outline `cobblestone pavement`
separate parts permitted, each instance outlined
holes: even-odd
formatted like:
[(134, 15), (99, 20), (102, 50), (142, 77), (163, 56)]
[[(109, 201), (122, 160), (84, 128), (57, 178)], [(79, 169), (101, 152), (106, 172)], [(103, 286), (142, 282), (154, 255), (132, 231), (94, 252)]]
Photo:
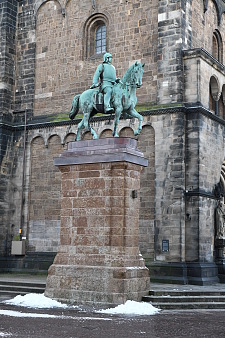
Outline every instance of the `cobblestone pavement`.
[[(182, 337), (201, 338), (205, 337), (210, 338), (225, 338), (225, 310), (204, 310), (162, 311), (158, 314), (149, 316), (110, 315), (97, 313), (91, 308), (86, 308), (79, 310), (75, 308), (59, 309), (32, 309), (4, 304), (2, 301), (6, 297), (0, 297), (0, 337), (19, 338), (114, 338), (134, 338), (138, 337), (149, 338), (178, 338)], [(151, 283), (151, 290), (188, 290), (225, 290), (225, 284), (217, 284), (207, 287), (188, 285), (171, 285)], [(1, 274), (1, 279), (10, 280), (40, 281), (44, 282), (47, 276), (35, 276), (13, 275)], [(19, 317), (25, 314), (41, 315), (43, 317)], [(56, 317), (45, 317), (46, 315), (54, 316)], [(10, 313), (6, 311), (15, 311)]]
[[(215, 310), (211, 311), (202, 310), (186, 311), (162, 311), (158, 314), (150, 316), (109, 315), (96, 313), (93, 309), (87, 309), (79, 310), (74, 308), (66, 309), (32, 309), (7, 305), (0, 302), (0, 337), (25, 338), (54, 338), (58, 337), (63, 338), (134, 338), (138, 337), (159, 338), (194, 337), (192, 338), (205, 337), (211, 338), (216, 337), (225, 337), (225, 311), (219, 311)], [(23, 314), (41, 315), (38, 319), (34, 317), (18, 317)], [(43, 317), (47, 315), (55, 317)], [(6, 311), (17, 311), (15, 313)], [(12, 314), (17, 316), (13, 318)]]

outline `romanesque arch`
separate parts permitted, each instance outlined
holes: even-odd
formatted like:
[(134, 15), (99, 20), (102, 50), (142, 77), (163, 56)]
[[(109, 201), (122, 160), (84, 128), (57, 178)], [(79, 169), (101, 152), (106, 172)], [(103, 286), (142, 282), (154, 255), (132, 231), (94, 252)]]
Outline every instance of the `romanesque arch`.
[(133, 128), (127, 127), (123, 128), (122, 128), (119, 133), (119, 136), (122, 137), (134, 137), (134, 133), (132, 129)]
[(57, 167), (54, 166), (54, 158), (58, 156), (63, 150), (59, 136), (55, 135), (48, 140), (48, 147), (45, 146), (44, 141), (42, 137), (36, 137), (31, 144), (31, 166), (30, 181), (29, 226), (28, 233), (30, 250), (40, 252), (57, 251), (59, 240), (60, 218), (60, 204), (61, 182), (61, 174)]
[(110, 129), (105, 129), (105, 131), (104, 129), (100, 135), (100, 138), (105, 138), (112, 137), (112, 130)]
[(213, 35), (212, 40), (213, 38), (212, 47), (212, 56), (217, 59), (220, 63), (223, 63), (223, 43), (221, 35), (219, 30), (217, 29), (215, 29), (214, 33), (213, 31)]
[(64, 149), (66, 150), (67, 149), (67, 145), (70, 141), (71, 142), (75, 141), (76, 135), (75, 133), (69, 133), (69, 135), (68, 133), (64, 139), (64, 143), (63, 141), (64, 145)]
[(91, 132), (89, 131), (87, 131), (83, 133), (82, 136), (82, 140), (91, 140), (93, 138)]

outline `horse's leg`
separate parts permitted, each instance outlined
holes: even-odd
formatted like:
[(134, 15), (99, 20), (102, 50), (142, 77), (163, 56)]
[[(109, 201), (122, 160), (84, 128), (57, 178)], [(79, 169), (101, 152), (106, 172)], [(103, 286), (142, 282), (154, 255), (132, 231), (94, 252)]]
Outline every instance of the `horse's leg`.
[(93, 137), (93, 139), (98, 139), (99, 137), (95, 130), (91, 127), (90, 126), (90, 131)]
[(93, 139), (97, 139), (99, 138), (97, 133), (95, 131), (90, 125), (89, 122), (91, 110), (88, 110), (88, 112), (84, 113), (84, 128), (89, 130), (91, 133), (93, 137)]
[(140, 133), (142, 129), (142, 125), (143, 119), (142, 115), (141, 115), (133, 108), (128, 112), (128, 116), (129, 115), (132, 117), (137, 118), (139, 122), (138, 127), (134, 132), (134, 134), (135, 136), (140, 134)]
[(119, 137), (119, 136), (117, 132), (117, 128), (119, 123), (119, 120), (122, 110), (120, 107), (117, 107), (115, 111), (114, 126), (113, 133), (113, 137)]
[(79, 122), (77, 130), (77, 134), (75, 140), (75, 141), (79, 141), (80, 139), (81, 130), (84, 128), (84, 117), (81, 122)]

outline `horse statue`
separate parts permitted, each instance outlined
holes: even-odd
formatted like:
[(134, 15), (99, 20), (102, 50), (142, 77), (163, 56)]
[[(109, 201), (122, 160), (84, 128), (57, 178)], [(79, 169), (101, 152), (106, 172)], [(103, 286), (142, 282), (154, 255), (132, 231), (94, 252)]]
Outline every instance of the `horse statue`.
[[(117, 130), (120, 117), (122, 112), (126, 118), (137, 118), (139, 122), (138, 127), (134, 132), (134, 136), (139, 135), (142, 129), (142, 124), (143, 118), (135, 109), (137, 101), (136, 93), (136, 89), (142, 86), (143, 69), (144, 65), (136, 61), (125, 73), (121, 81), (117, 82), (113, 85), (111, 100), (111, 105), (114, 109), (115, 113), (113, 135), (115, 137), (119, 137)], [(79, 141), (82, 129), (88, 129), (91, 133), (94, 139), (98, 139), (98, 135), (95, 130), (91, 127), (89, 122), (90, 118), (99, 113), (104, 113), (103, 94), (97, 89), (89, 89), (75, 96), (72, 102), (72, 107), (69, 115), (70, 119), (74, 119), (79, 112), (83, 112), (83, 117), (81, 121), (78, 125), (77, 133), (75, 141)]]

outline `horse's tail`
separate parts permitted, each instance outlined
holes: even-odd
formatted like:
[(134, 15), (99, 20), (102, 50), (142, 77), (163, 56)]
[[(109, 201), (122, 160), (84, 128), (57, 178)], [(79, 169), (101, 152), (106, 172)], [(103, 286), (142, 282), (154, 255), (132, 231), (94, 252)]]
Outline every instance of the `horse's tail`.
[(79, 110), (79, 99), (81, 94), (76, 95), (74, 98), (73, 98), (71, 110), (69, 114), (69, 118), (72, 119), (74, 119), (77, 114), (78, 114)]

